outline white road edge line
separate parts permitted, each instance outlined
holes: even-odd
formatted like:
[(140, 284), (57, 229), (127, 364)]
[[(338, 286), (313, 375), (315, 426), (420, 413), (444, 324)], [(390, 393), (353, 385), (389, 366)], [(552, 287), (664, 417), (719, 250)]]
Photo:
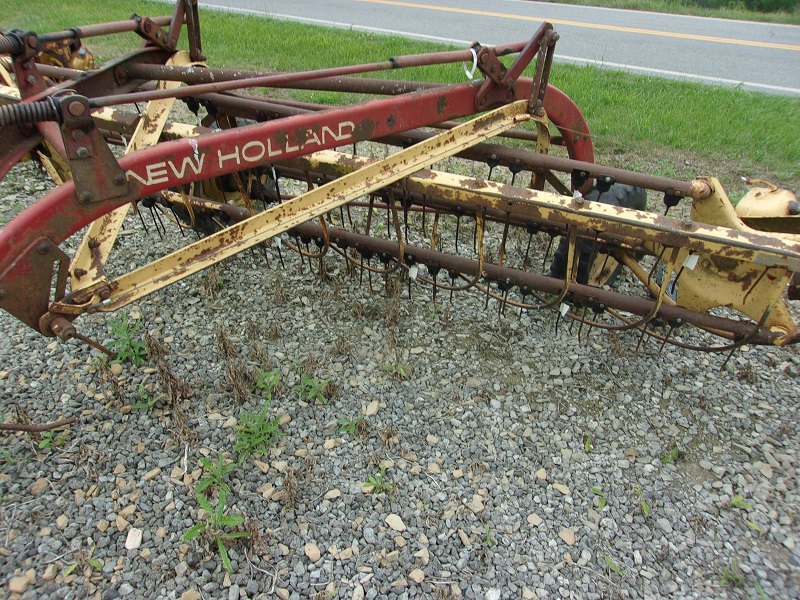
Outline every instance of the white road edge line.
[(785, 94), (800, 95), (800, 89), (744, 81), (700, 75), (677, 71), (673, 71), (602, 61), (559, 55), (554, 58), (559, 61), (582, 65), (592, 65), (604, 68), (609, 68), (632, 72), (638, 72), (658, 76), (719, 84), (724, 84), (729, 86), (768, 91), (780, 92)]
[[(558, 55), (555, 60), (580, 65), (588, 65), (656, 76), (687, 80), (752, 90), (794, 95), (800, 95), (800, 89), (700, 75), (677, 71), (673, 71), (574, 57)], [(329, 20), (309, 18), (257, 10), (210, 4), (204, 4), (203, 7), (229, 12), (249, 14), (283, 20), (330, 26), (342, 29), (393, 35), (415, 39), (427, 40), (460, 45), (470, 45), (475, 40), (464, 40), (419, 34), (397, 30), (349, 24)]]

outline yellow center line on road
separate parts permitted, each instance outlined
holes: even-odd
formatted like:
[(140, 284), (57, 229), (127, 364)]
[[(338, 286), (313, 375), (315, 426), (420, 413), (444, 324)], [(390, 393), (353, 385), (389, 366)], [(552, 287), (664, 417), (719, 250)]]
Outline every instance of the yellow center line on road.
[(783, 44), (709, 36), (618, 26), (557, 19), (544, 19), (540, 17), (519, 15), (479, 10), (446, 7), (393, 0), (354, 0), (358, 2), (370, 3), (454, 13), (537, 22), (547, 21), (553, 24), (565, 25), (584, 28), (640, 34), (645, 35), (737, 45), (794, 51), (800, 51), (800, 46), (788, 44)]

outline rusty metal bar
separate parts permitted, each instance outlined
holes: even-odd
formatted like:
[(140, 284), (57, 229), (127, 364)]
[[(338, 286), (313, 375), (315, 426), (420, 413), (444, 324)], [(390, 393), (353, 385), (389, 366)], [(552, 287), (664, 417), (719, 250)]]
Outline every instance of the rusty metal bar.
[[(573, 297), (642, 316), (650, 314), (655, 306), (655, 300), (628, 296), (614, 291), (571, 282), (569, 288)], [(655, 315), (668, 320), (680, 319), (687, 323), (706, 329), (712, 329), (727, 332), (734, 336), (750, 336), (753, 332), (753, 324), (721, 317), (666, 304), (662, 304)], [(559, 294), (563, 289), (565, 281), (544, 275), (484, 262), (483, 272), (487, 279), (498, 282), (510, 278), (518, 286), (523, 286), (549, 294)], [(466, 257), (442, 253), (430, 249), (404, 244), (403, 252), (414, 256), (417, 262), (466, 274), (476, 273), (478, 261)], [(395, 260), (399, 260), (399, 247), (396, 241), (377, 238), (329, 226), (328, 235), (332, 241), (337, 240), (346, 241), (349, 246), (356, 248), (367, 248), (376, 253), (386, 253)], [(322, 227), (313, 223), (307, 222), (295, 227), (298, 233), (314, 238), (322, 237)], [(778, 333), (762, 329), (751, 342), (762, 344), (773, 344), (783, 336)], [(800, 342), (796, 337), (790, 343)]]
[[(138, 26), (138, 22), (132, 18), (127, 20), (82, 26), (56, 32), (38, 35), (39, 41), (54, 41), (68, 39), (79, 39), (135, 31)], [(172, 16), (163, 16), (161, 17), (154, 17), (150, 20), (160, 26), (165, 26), (171, 24)]]
[[(140, 102), (169, 97), (183, 98), (200, 94), (258, 87), (270, 87), (292, 85), (297, 82), (349, 75), (375, 72), (402, 68), (461, 62), (472, 58), (471, 50), (432, 53), (400, 56), (384, 61), (356, 65), (290, 73), (281, 73), (242, 78), (237, 78), (232, 80), (194, 85), (177, 91), (156, 90), (122, 95), (114, 95), (93, 99), (91, 107), (101, 107), (127, 103)], [(521, 51), (527, 42), (506, 45), (507, 52)], [(482, 80), (478, 80), (475, 85), (483, 84)]]

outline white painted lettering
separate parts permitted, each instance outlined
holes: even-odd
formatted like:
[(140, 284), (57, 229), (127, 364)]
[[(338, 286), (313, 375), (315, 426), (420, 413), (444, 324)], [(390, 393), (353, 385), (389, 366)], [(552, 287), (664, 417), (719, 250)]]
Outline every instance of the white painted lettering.
[(307, 139), (306, 144), (313, 143), (317, 145), (322, 145), (322, 143), (317, 135), (314, 131), (309, 129), (307, 132)]
[(199, 175), (203, 171), (204, 155), (197, 154), (193, 157), (185, 157), (179, 169), (171, 160), (168, 163), (175, 177), (183, 179), (188, 169), (194, 172), (195, 175)]
[(240, 151), (239, 147), (235, 147), (233, 152), (229, 154), (223, 154), (221, 148), (218, 152), (219, 164), (219, 168), (222, 169), (223, 167), (223, 163), (228, 160), (234, 160), (237, 165), (240, 164)]
[(138, 174), (131, 170), (127, 170), (129, 171), (126, 171), (126, 176), (128, 180), (134, 179), (138, 181), (143, 185), (147, 185), (148, 181), (139, 176)]
[(258, 162), (264, 157), (266, 150), (264, 144), (258, 141), (252, 141), (244, 145), (241, 150), (241, 155), (244, 160), (248, 162)]
[(167, 162), (161, 162), (146, 166), (146, 170), (148, 177), (148, 183), (149, 185), (161, 183), (165, 183), (169, 181), (168, 174), (166, 167)]
[(280, 149), (274, 150), (272, 147), (272, 140), (268, 138), (267, 143), (267, 152), (269, 157), (279, 156), (280, 155), (284, 152)]
[(288, 153), (293, 152), (299, 150), (302, 146), (303, 145), (297, 146), (291, 146), (288, 139), (287, 138), (286, 147), (286, 152)]

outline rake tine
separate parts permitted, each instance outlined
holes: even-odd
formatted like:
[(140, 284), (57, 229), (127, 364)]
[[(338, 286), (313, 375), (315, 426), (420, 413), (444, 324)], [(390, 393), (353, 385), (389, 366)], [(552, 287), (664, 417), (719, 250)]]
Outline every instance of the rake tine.
[(550, 236), (550, 240), (547, 247), (544, 257), (542, 265), (542, 271), (546, 270), (547, 261), (551, 249), (553, 244), (553, 242), (556, 236), (552, 234)]
[(180, 220), (172, 205), (170, 203), (170, 210), (174, 218), (183, 238), (186, 235), (184, 229), (180, 224)]
[(280, 238), (276, 238), (277, 242), (276, 244), (276, 248), (278, 253), (279, 260), (281, 264), (281, 268), (285, 270), (286, 268), (284, 260), (282, 255)]
[(148, 235), (149, 237), (149, 231), (146, 225), (142, 214), (140, 210), (139, 209), (138, 205), (134, 204), (136, 212), (138, 215), (140, 219), (143, 228), (147, 236)]
[[(154, 207), (149, 207), (150, 212), (157, 232), (161, 240), (163, 241), (163, 236), (161, 231), (159, 228), (159, 223), (163, 228), (163, 223), (161, 223), (160, 216), (158, 215), (158, 211), (153, 208)], [(163, 233), (166, 233), (165, 228)]]
[[(581, 343), (581, 339), (582, 329), (585, 323), (585, 319), (587, 310), (588, 310), (588, 306), (585, 306), (582, 311), (581, 313), (581, 317), (577, 336), (578, 338), (578, 342)], [(588, 333), (587, 335), (587, 342), (588, 340)]]

